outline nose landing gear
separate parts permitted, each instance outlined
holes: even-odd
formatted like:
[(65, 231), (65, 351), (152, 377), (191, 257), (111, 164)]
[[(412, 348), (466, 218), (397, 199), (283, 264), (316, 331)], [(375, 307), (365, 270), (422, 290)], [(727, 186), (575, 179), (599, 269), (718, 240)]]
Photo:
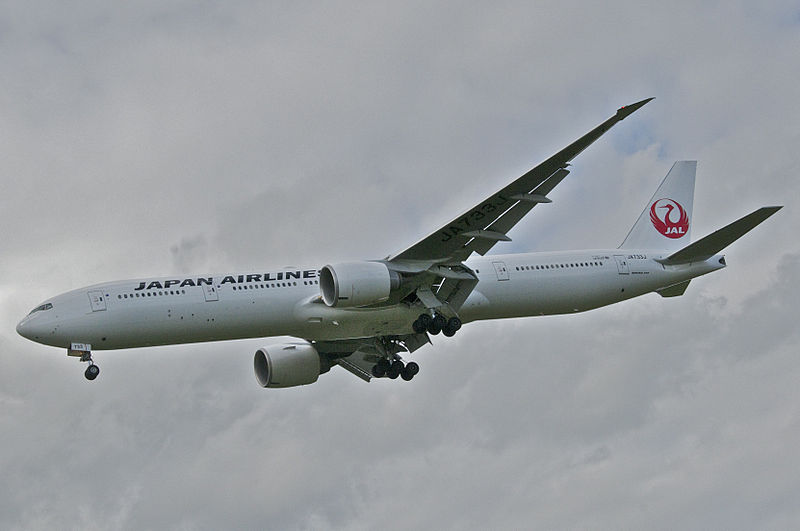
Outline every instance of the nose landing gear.
[(100, 370), (98, 366), (94, 364), (90, 359), (90, 364), (87, 368), (84, 374), (87, 380), (94, 380), (99, 374)]
[(87, 380), (91, 381), (97, 378), (100, 372), (100, 370), (98, 366), (93, 363), (91, 352), (91, 345), (82, 343), (71, 343), (71, 344), (67, 351), (68, 356), (80, 357), (80, 362), (88, 362), (89, 364), (84, 374)]

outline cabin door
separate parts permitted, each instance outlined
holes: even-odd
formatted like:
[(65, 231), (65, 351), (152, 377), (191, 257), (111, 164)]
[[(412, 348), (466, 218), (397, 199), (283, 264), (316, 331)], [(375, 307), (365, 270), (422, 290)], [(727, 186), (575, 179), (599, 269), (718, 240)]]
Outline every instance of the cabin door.
[(630, 272), (628, 263), (626, 257), (623, 255), (614, 255), (618, 270), (619, 275), (628, 275)]
[(203, 284), (202, 286), (204, 294), (205, 300), (206, 302), (217, 301), (219, 300), (217, 290), (215, 286), (211, 285)]
[(95, 312), (100, 311), (104, 311), (107, 309), (106, 304), (105, 297), (102, 291), (98, 290), (93, 290), (88, 292), (88, 295), (92, 311)]
[(509, 280), (509, 274), (505, 263), (501, 261), (496, 261), (492, 263), (496, 272), (498, 281), (505, 281)]

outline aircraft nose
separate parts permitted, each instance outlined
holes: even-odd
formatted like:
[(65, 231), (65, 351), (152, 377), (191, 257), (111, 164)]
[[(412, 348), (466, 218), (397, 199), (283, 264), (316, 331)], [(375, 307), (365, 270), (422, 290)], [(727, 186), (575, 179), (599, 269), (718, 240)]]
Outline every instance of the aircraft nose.
[(16, 325), (16, 330), (18, 334), (26, 338), (30, 339), (27, 325), (27, 318), (22, 320)]
[(28, 316), (17, 323), (16, 330), (19, 335), (33, 341), (39, 341), (44, 335), (46, 327), (36, 321), (38, 319)]

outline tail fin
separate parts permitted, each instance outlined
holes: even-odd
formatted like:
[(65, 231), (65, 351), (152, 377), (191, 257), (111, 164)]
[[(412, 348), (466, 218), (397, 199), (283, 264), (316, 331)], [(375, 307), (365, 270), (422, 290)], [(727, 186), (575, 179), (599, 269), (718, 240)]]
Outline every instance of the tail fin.
[(691, 221), (697, 161), (676, 161), (619, 248), (651, 249), (676, 251), (690, 242)]
[(672, 265), (706, 260), (714, 255), (741, 237), (781, 209), (780, 205), (770, 207), (763, 207), (699, 240), (674, 253), (665, 259), (659, 261), (666, 265)]

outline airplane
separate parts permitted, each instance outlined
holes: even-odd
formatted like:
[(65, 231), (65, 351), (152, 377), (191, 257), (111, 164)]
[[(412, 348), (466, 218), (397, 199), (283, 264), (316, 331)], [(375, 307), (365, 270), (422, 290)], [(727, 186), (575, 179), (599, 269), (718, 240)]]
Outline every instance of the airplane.
[(254, 272), (138, 279), (97, 284), (58, 295), (35, 307), (16, 327), (18, 334), (35, 342), (67, 349), (67, 354), (89, 363), (84, 376), (92, 381), (100, 374), (91, 351), (290, 335), (288, 342), (259, 348), (254, 355), (254, 371), (260, 387), (279, 388), (311, 384), (336, 365), (369, 382), (373, 377), (410, 380), (420, 371), (416, 361), (404, 362), (401, 354), (412, 354), (440, 333), (451, 338), (466, 323), (482, 320), (583, 312), (654, 292), (664, 297), (682, 296), (692, 279), (726, 267), (725, 257), (718, 253), (779, 210), (780, 206), (761, 208), (690, 244), (696, 161), (676, 161), (619, 248), (497, 255), (486, 255), (499, 242), (510, 241), (508, 233), (534, 206), (552, 202), (548, 195), (570, 172), (570, 161), (618, 123), (653, 99), (649, 98), (618, 109), (614, 115), (548, 159), (405, 250), (384, 259), (333, 263), (321, 267), (270, 269)]

